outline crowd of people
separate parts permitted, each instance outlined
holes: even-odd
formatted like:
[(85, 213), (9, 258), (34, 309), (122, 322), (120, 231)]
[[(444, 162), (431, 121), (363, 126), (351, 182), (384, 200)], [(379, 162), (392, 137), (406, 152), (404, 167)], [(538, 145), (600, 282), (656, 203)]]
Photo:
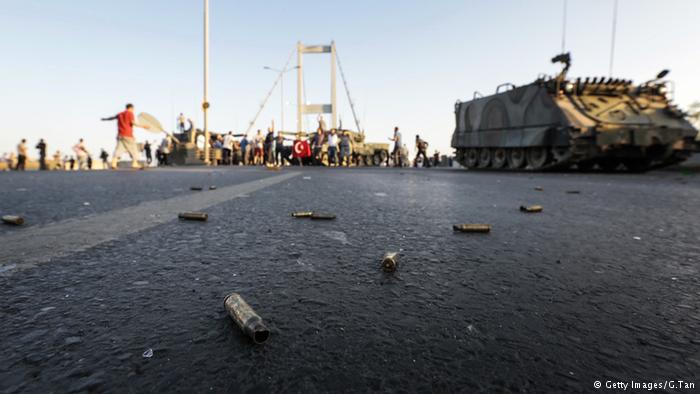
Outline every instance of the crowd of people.
[[(333, 167), (347, 166), (364, 164), (360, 153), (355, 148), (352, 136), (348, 130), (326, 129), (324, 119), (319, 115), (317, 130), (311, 134), (301, 133), (275, 132), (274, 126), (269, 128), (265, 134), (260, 130), (252, 135), (228, 133), (222, 134), (212, 133), (209, 143), (211, 150), (222, 153), (213, 157), (218, 165), (257, 165), (261, 166), (310, 165), (325, 165)], [(125, 110), (111, 117), (103, 118), (103, 121), (117, 120), (117, 133), (116, 146), (110, 162), (108, 152), (101, 148), (99, 156), (102, 169), (117, 168), (117, 163), (125, 153), (130, 156), (132, 168), (142, 168), (141, 158), (145, 156), (145, 166), (152, 166), (154, 152), (158, 166), (166, 166), (174, 164), (172, 156), (179, 141), (171, 135), (166, 135), (159, 143), (147, 141), (143, 144), (137, 144), (133, 134), (133, 127), (149, 128), (150, 126), (137, 123), (134, 116), (134, 108), (132, 104), (127, 104)], [(39, 154), (39, 170), (89, 170), (95, 168), (92, 156), (82, 138), (72, 147), (73, 155), (64, 155), (59, 151), (55, 152), (51, 161), (47, 161), (47, 142), (41, 138), (35, 147)], [(402, 167), (409, 166), (411, 162), (399, 128), (395, 126), (393, 134), (389, 139), (393, 144), (388, 155), (382, 156), (379, 165)], [(28, 157), (27, 139), (22, 139), (18, 145), (16, 153), (6, 153), (3, 158), (7, 168), (21, 171), (25, 170)], [(415, 139), (416, 156), (413, 161), (414, 166), (421, 165), (427, 168), (440, 162), (440, 153), (436, 151), (432, 158), (427, 157), (428, 143), (416, 134)], [(178, 129), (182, 134), (185, 130), (185, 117), (181, 113), (177, 120)], [(200, 133), (197, 137), (196, 145), (199, 150), (204, 150), (204, 135)]]
[[(320, 116), (317, 131), (309, 135), (302, 133), (275, 132), (273, 127), (268, 128), (266, 135), (260, 129), (252, 135), (228, 133), (219, 135), (213, 134), (209, 142), (211, 150), (221, 150), (222, 154), (216, 163), (223, 165), (260, 165), (273, 166), (296, 165), (326, 165), (331, 167), (356, 165), (363, 160), (355, 149), (350, 131), (334, 129), (325, 129), (325, 123)], [(393, 150), (380, 165), (403, 167), (409, 165), (408, 150), (402, 139), (399, 128), (395, 127), (393, 136), (389, 140), (393, 142)], [(415, 147), (417, 153), (413, 163), (414, 167), (420, 165), (427, 167), (439, 164), (440, 154), (436, 151), (432, 158), (427, 157), (428, 143), (416, 134)], [(204, 136), (199, 135), (198, 148), (203, 149)], [(287, 138), (293, 134), (294, 138)]]

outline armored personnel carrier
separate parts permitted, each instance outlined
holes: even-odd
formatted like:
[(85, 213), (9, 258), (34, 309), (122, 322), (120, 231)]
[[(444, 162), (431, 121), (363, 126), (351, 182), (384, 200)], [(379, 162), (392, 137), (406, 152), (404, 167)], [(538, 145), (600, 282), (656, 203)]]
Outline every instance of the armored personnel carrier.
[(456, 151), (456, 159), (465, 167), (472, 168), (545, 170), (575, 167), (581, 170), (589, 170), (595, 167), (607, 171), (623, 168), (634, 172), (671, 165), (683, 161), (690, 155), (697, 132), (686, 118), (686, 114), (671, 103), (669, 88), (672, 84), (662, 79), (668, 74), (668, 70), (661, 71), (656, 78), (636, 86), (629, 80), (607, 78), (568, 79), (566, 75), (571, 63), (570, 53), (553, 57), (552, 63), (563, 63), (563, 70), (555, 77), (540, 77), (532, 83), (518, 87), (511, 84), (500, 85), (493, 96), (482, 97), (475, 92), (473, 100), (455, 103), (456, 127), (450, 144)]

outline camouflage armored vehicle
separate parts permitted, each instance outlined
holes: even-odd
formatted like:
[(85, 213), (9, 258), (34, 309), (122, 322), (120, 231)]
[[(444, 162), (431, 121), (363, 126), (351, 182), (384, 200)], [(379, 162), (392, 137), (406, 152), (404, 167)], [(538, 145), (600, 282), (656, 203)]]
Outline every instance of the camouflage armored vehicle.
[(564, 68), (555, 78), (541, 77), (532, 83), (518, 87), (511, 84), (500, 85), (493, 96), (479, 97), (476, 92), (472, 101), (457, 102), (455, 106), (456, 126), (450, 145), (456, 150), (456, 158), (464, 167), (473, 168), (546, 170), (550, 169), (564, 169), (574, 166), (584, 171), (595, 167), (609, 171), (624, 167), (631, 171), (640, 171), (682, 162), (690, 155), (696, 131), (686, 119), (685, 114), (672, 104), (669, 95), (669, 82), (662, 80), (669, 71), (663, 70), (656, 78), (639, 85), (634, 85), (628, 80), (605, 78), (566, 79), (571, 59), (568, 53), (553, 57), (552, 63), (563, 62)]
[(365, 142), (365, 136), (364, 132), (358, 132), (347, 130), (342, 130), (342, 132), (349, 132), (352, 145), (353, 158), (355, 165), (378, 166), (389, 158), (389, 143), (371, 143)]

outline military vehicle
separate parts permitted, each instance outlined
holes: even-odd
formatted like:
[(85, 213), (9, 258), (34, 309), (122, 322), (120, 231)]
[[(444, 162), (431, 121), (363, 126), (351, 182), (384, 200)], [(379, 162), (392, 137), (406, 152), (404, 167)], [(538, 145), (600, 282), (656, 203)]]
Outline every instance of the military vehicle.
[[(347, 132), (350, 136), (352, 152), (352, 165), (359, 166), (377, 166), (386, 161), (389, 156), (389, 143), (369, 143), (365, 142), (365, 133), (342, 129), (338, 131), (340, 143), (340, 135)], [(328, 146), (326, 138), (322, 147), (322, 162), (325, 166), (329, 164), (328, 155)], [(302, 132), (301, 135), (305, 138), (311, 139), (315, 133)], [(298, 135), (294, 132), (283, 132), (283, 135), (294, 136)], [(291, 148), (288, 153), (291, 155)], [(338, 156), (340, 153), (338, 148)]]
[(636, 86), (629, 80), (605, 78), (566, 79), (571, 62), (570, 53), (553, 57), (552, 63), (563, 63), (563, 70), (555, 77), (540, 76), (532, 83), (518, 87), (508, 83), (498, 86), (494, 95), (482, 97), (476, 91), (473, 100), (455, 103), (456, 127), (450, 144), (456, 151), (456, 159), (467, 168), (530, 170), (566, 169), (574, 166), (581, 170), (599, 169), (609, 171), (623, 167), (631, 171), (642, 171), (681, 162), (689, 156), (697, 132), (687, 120), (685, 114), (671, 103), (670, 82), (662, 79), (668, 74), (668, 69), (661, 72), (653, 79)]

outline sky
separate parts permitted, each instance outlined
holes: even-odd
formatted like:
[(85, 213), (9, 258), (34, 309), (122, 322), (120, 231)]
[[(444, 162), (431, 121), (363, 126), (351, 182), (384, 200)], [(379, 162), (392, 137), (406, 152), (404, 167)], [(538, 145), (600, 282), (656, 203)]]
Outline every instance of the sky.
[[(334, 39), (358, 115), (370, 142), (387, 142), (395, 125), (402, 129), (405, 142), (419, 134), (430, 143), (430, 154), (436, 149), (447, 154), (454, 125), (454, 102), (469, 100), (475, 91), (490, 95), (500, 83), (527, 84), (542, 73), (555, 74), (559, 68), (549, 62), (562, 48), (563, 0), (458, 1), (454, 0), (254, 1), (210, 0), (210, 130), (244, 132), (278, 75), (264, 67), (282, 68), (298, 40), (306, 44), (326, 44)], [(98, 154), (100, 149), (114, 150), (116, 123), (99, 121), (122, 110), (127, 101), (158, 118), (167, 129), (174, 130), (176, 117), (181, 111), (202, 127), (201, 105), (203, 93), (203, 0), (69, 0), (0, 0), (0, 116), (0, 152), (12, 151), (22, 137), (33, 147), (40, 137), (46, 139), (49, 152), (66, 151), (82, 137), (91, 152)], [(700, 0), (619, 0), (613, 76), (641, 82), (651, 78), (659, 71), (669, 67), (676, 102), (683, 108), (700, 99), (700, 53), (696, 50), (700, 32)], [(565, 49), (573, 54), (570, 76), (608, 76), (614, 0), (568, 0)], [(329, 56), (308, 55), (304, 56), (307, 103), (330, 102)], [(296, 130), (296, 76), (293, 71), (284, 76), (285, 130)], [(279, 129), (282, 105), (278, 85), (254, 128), (265, 128), (274, 120)], [(338, 108), (344, 127), (355, 129), (350, 107), (338, 74)], [(160, 136), (139, 130), (138, 140), (156, 140)]]

